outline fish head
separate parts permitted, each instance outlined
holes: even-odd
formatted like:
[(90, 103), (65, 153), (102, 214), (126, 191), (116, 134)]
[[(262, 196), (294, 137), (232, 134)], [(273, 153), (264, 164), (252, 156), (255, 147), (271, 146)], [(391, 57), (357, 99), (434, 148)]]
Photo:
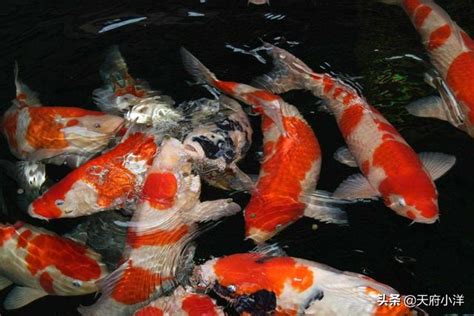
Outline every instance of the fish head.
[(435, 222), (439, 219), (439, 214), (438, 205), (436, 197), (433, 197), (428, 194), (423, 194), (422, 190), (413, 190), (402, 195), (400, 194), (393, 194), (384, 200), (387, 206), (388, 206), (398, 214), (419, 223), (431, 224)]
[(97, 211), (98, 207), (96, 204), (98, 194), (93, 188), (80, 180), (74, 181), (74, 174), (69, 174), (73, 176), (68, 176), (53, 186), (42, 195), (31, 203), (28, 209), (29, 215), (33, 217), (46, 220), (60, 218), (73, 217), (77, 217), (90, 214)]
[(80, 122), (80, 126), (84, 128), (89, 132), (94, 133), (105, 135), (112, 135), (118, 132), (123, 126), (125, 121), (122, 117), (114, 115), (106, 114), (102, 114), (100, 115), (87, 115), (80, 118), (77, 120)]
[(125, 116), (128, 121), (138, 124), (145, 124), (149, 125), (158, 126), (161, 124), (176, 122), (180, 120), (181, 116), (178, 112), (170, 107), (171, 106), (170, 101), (166, 99), (161, 100), (160, 96), (151, 97), (139, 100), (136, 105), (135, 105), (127, 112)]
[[(49, 276), (47, 277), (40, 275), (40, 280), (48, 281), (56, 294), (63, 295), (79, 295), (97, 292), (99, 288), (99, 281), (106, 277), (108, 273), (107, 269), (101, 258), (101, 255), (79, 243), (63, 237), (55, 235), (44, 234), (37, 237), (29, 243), (36, 244), (40, 247), (49, 247), (49, 250), (42, 253), (35, 254), (42, 263), (46, 264), (52, 268)], [(39, 268), (33, 264), (32, 268)]]

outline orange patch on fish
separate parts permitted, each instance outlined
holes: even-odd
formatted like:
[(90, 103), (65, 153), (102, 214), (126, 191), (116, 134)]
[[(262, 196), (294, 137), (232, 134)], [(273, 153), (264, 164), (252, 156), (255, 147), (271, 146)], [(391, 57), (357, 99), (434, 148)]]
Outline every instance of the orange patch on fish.
[(55, 218), (60, 217), (62, 213), (60, 209), (56, 206), (55, 201), (65, 199), (66, 195), (78, 181), (82, 180), (87, 183), (93, 186), (99, 194), (98, 203), (102, 207), (106, 208), (117, 199), (132, 194), (136, 184), (136, 178), (134, 174), (123, 165), (124, 159), (127, 155), (134, 154), (136, 159), (146, 159), (148, 163), (151, 163), (157, 148), (153, 137), (144, 135), (143, 133), (135, 133), (130, 136), (124, 141), (108, 152), (87, 162), (71, 172), (65, 177), (32, 203), (34, 213), (46, 218)]
[(54, 294), (53, 279), (47, 272), (45, 272), (41, 274), (39, 281), (41, 286), (46, 292), (50, 294)]
[(360, 122), (362, 120), (364, 108), (360, 105), (356, 104), (344, 110), (340, 119), (339, 120), (339, 126), (342, 134), (344, 138), (348, 137), (357, 126)]
[(429, 40), (427, 47), (427, 49), (431, 51), (440, 47), (446, 42), (451, 35), (452, 31), (451, 26), (447, 24), (446, 24), (442, 26), (433, 31), (430, 35)]
[(4, 227), (0, 228), (0, 246), (3, 246), (4, 243), (11, 238), (17, 233), (15, 228), (11, 226), (7, 226), (9, 227)]
[(159, 308), (151, 306), (147, 306), (137, 311), (134, 315), (135, 316), (162, 316), (164, 315), (163, 311)]
[[(235, 286), (237, 295), (247, 295), (260, 290), (266, 290), (274, 293), (278, 296), (283, 292), (285, 285), (289, 282), (292, 286), (296, 286), (296, 290), (301, 292), (307, 290), (313, 283), (313, 275), (312, 271), (303, 266), (299, 265), (295, 260), (289, 257), (265, 257), (261, 255), (252, 253), (236, 254), (221, 258), (217, 260), (214, 266), (214, 270), (217, 276), (219, 284), (225, 287), (231, 285)], [(296, 278), (304, 281), (295, 283)]]
[(472, 75), (474, 72), (474, 52), (464, 52), (454, 59), (448, 70), (447, 77), (447, 82), (453, 91), (458, 101), (464, 104), (468, 109), (468, 121), (472, 124), (474, 124), (474, 76)]
[(345, 89), (338, 87), (336, 89), (335, 87), (333, 94), (333, 98), (335, 99), (341, 94), (346, 91), (345, 90)]
[(7, 138), (9, 144), (13, 149), (18, 150), (18, 144), (17, 140), (16, 135), (18, 120), (19, 113), (16, 111), (12, 114), (6, 115), (3, 120), (2, 125), (5, 134)]
[(227, 94), (233, 94), (238, 84), (234, 82), (224, 81), (217, 80), (213, 82), (213, 83), (217, 89), (218, 89)]
[(62, 119), (81, 117), (88, 115), (100, 116), (105, 114), (97, 111), (90, 111), (78, 108), (62, 107), (29, 107), (28, 111), (30, 119), (26, 134), (26, 139), (33, 148), (40, 149), (44, 148), (53, 149), (60, 149), (68, 147), (68, 142), (63, 131), (62, 130), (66, 125), (61, 122)]
[(323, 78), (323, 84), (324, 90), (323, 90), (325, 94), (329, 93), (334, 86), (334, 81), (332, 77), (327, 75), (324, 75)]
[(32, 231), (30, 230), (25, 230), (18, 236), (17, 247), (18, 248), (24, 248), (27, 246), (29, 238), (31, 237), (32, 233)]
[(179, 241), (188, 234), (190, 228), (186, 225), (183, 225), (177, 228), (169, 230), (155, 230), (155, 231), (137, 234), (136, 232), (130, 231), (127, 235), (127, 244), (133, 248), (139, 248), (145, 246), (163, 246), (173, 244)]
[(203, 295), (192, 294), (184, 298), (182, 302), (182, 309), (190, 316), (217, 316), (216, 308), (215, 304), (211, 298)]
[[(373, 166), (382, 168), (387, 176), (380, 184), (378, 189), (385, 198), (391, 195), (398, 195), (403, 197), (407, 204), (417, 208), (425, 218), (431, 218), (437, 215), (438, 210), (435, 201), (437, 196), (435, 187), (431, 179), (424, 170), (424, 168), (417, 154), (407, 144), (392, 140), (388, 140), (380, 145), (375, 151), (373, 157)], [(417, 199), (418, 192), (422, 192), (428, 199), (421, 200)], [(412, 192), (415, 187), (417, 192)]]
[(299, 202), (299, 198), (304, 189), (301, 184), (317, 159), (320, 159), (321, 154), (319, 144), (313, 131), (306, 122), (296, 117), (283, 117), (284, 127), (287, 133), (287, 137), (279, 137), (272, 146), (264, 146), (264, 161), (261, 167), (261, 171), (264, 175), (259, 178), (258, 185), (245, 211), (245, 218), (247, 231), (253, 227), (268, 231), (274, 231), (278, 225), (288, 225), (302, 216), (305, 205)]
[(134, 267), (130, 261), (128, 268), (127, 266), (116, 285), (112, 293), (112, 298), (121, 303), (128, 305), (132, 305), (144, 302), (145, 301), (150, 298), (151, 294), (154, 293), (156, 286), (161, 284), (166, 279), (163, 279), (158, 275), (146, 269), (138, 267)]
[(143, 199), (149, 202), (152, 207), (162, 210), (165, 209), (170, 208), (174, 203), (176, 192), (177, 194), (178, 186), (177, 179), (173, 173), (166, 172), (164, 173), (153, 173), (149, 175), (146, 180), (142, 191)]
[(404, 0), (403, 3), (403, 4), (407, 11), (410, 15), (414, 13), (417, 8), (422, 5), (421, 1), (419, 0)]
[(352, 93), (348, 93), (343, 99), (343, 101), (344, 105), (349, 106), (351, 101), (357, 97), (353, 94)]
[(97, 279), (101, 277), (101, 270), (99, 264), (93, 259), (87, 256), (86, 252), (87, 248), (82, 245), (58, 236), (44, 235), (39, 235), (28, 242), (27, 250), (28, 252), (25, 258), (29, 271), (34, 275), (50, 266), (53, 266), (66, 276), (83, 281), (87, 281)]
[(423, 24), (426, 19), (430, 14), (432, 11), (432, 9), (424, 4), (417, 9), (415, 14), (414, 21), (415, 26), (417, 29), (421, 28)]

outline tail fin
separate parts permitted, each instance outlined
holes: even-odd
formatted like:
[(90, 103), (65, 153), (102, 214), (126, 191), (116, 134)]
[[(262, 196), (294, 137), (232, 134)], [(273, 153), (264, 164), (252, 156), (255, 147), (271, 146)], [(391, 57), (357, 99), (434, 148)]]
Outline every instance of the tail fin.
[(14, 74), (16, 90), (16, 99), (15, 101), (17, 105), (22, 106), (30, 106), (37, 107), (41, 105), (36, 92), (31, 91), (28, 86), (21, 81), (19, 77), (19, 69), (18, 64), (19, 63), (15, 62), (14, 69)]
[(253, 85), (277, 93), (283, 93), (291, 90), (304, 88), (304, 75), (313, 74), (313, 71), (302, 61), (287, 51), (268, 43), (264, 43), (264, 46), (267, 50), (267, 54), (272, 57), (274, 65), (273, 70), (267, 74), (254, 79)]
[(197, 83), (202, 84), (208, 84), (214, 86), (214, 82), (217, 81), (216, 76), (193, 55), (185, 48), (181, 47), (180, 51), (182, 58), (183, 64), (185, 68), (195, 79)]

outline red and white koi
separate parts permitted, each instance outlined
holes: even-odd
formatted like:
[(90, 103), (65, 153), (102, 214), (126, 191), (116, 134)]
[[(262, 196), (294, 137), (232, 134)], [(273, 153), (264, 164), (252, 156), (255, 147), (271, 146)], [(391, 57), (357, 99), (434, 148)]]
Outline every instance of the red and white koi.
[(397, 291), (364, 275), (348, 272), (344, 272), (322, 264), (302, 259), (283, 256), (269, 256), (259, 253), (241, 253), (210, 260), (199, 266), (195, 267), (192, 279), (192, 284), (199, 289), (211, 289), (220, 296), (228, 300), (238, 313), (242, 315), (387, 315), (409, 315), (410, 311), (403, 303), (382, 305), (378, 303), (380, 296), (394, 294), (398, 294)]
[(71, 172), (51, 187), (41, 196), (31, 203), (28, 212), (33, 217), (47, 220), (56, 218), (77, 217), (91, 214), (102, 211), (122, 208), (134, 203), (143, 183), (144, 177), (148, 168), (151, 164), (157, 150), (157, 146), (155, 136), (142, 132), (135, 132), (129, 131), (129, 135), (124, 138), (121, 143), (109, 151), (91, 160)]
[(321, 163), (321, 150), (315, 134), (309, 125), (295, 107), (287, 103), (276, 94), (244, 84), (218, 80), (199, 60), (183, 48), (181, 51), (185, 67), (199, 82), (204, 82), (241, 101), (252, 106), (254, 110), (262, 115), (262, 129), (264, 137), (264, 157), (261, 167), (258, 181), (252, 191), (252, 197), (244, 212), (246, 225), (246, 236), (258, 243), (264, 242), (295, 221), (305, 215), (321, 220), (338, 223), (345, 223), (345, 213), (335, 208), (327, 207), (323, 209), (311, 204), (308, 198), (315, 188), (320, 173)]
[(18, 158), (22, 160), (39, 161), (56, 164), (68, 163), (72, 167), (76, 167), (96, 154), (104, 150), (111, 140), (120, 131), (125, 121), (121, 117), (75, 107), (58, 107), (42, 106), (34, 93), (18, 79), (18, 71), (15, 67), (15, 80), (17, 96), (13, 104), (5, 113), (0, 123), (1, 130), (7, 139), (11, 152)]
[(52, 232), (23, 223), (19, 222), (13, 225), (0, 225), (0, 279), (0, 290), (12, 284), (17, 286), (10, 291), (4, 302), (5, 309), (14, 309), (19, 308), (47, 295), (71, 296), (88, 294), (98, 291), (98, 281), (105, 277), (107, 273), (105, 265), (101, 261), (101, 256), (85, 246), (69, 239), (59, 236)]
[(334, 197), (349, 199), (382, 197), (386, 205), (400, 215), (421, 223), (433, 223), (439, 218), (438, 193), (433, 181), (439, 178), (454, 165), (456, 157), (438, 153), (421, 153), (419, 157), (398, 132), (383, 116), (376, 108), (372, 106), (350, 86), (328, 74), (319, 74), (314, 72), (300, 60), (286, 51), (266, 43), (269, 53), (273, 58), (275, 65), (274, 71), (256, 80), (264, 86), (279, 93), (293, 89), (305, 89), (311, 91), (314, 95), (327, 101), (327, 106), (334, 115), (349, 149), (340, 150), (335, 154), (338, 160), (353, 167), (358, 166), (363, 173), (351, 176), (342, 183), (334, 193)]
[(175, 290), (171, 296), (162, 297), (154, 301), (150, 304), (140, 309), (134, 313), (134, 316), (169, 316), (173, 315), (180, 316), (224, 316), (225, 314), (222, 308), (216, 304), (215, 300), (208, 296), (203, 294), (197, 294), (180, 287)]
[(421, 37), (432, 63), (443, 79), (437, 82), (436, 77), (433, 83), (440, 93), (441, 97), (430, 97), (419, 100), (407, 107), (408, 111), (417, 116), (432, 117), (448, 121), (455, 126), (467, 132), (473, 138), (474, 136), (474, 42), (469, 35), (456, 24), (445, 11), (432, 0), (381, 0), (385, 3), (400, 5), (406, 12)]
[(125, 251), (123, 257), (124, 263), (105, 280), (102, 289), (102, 296), (94, 305), (81, 308), (80, 312), (84, 315), (129, 315), (175, 286), (180, 264), (184, 257), (189, 257), (188, 244), (198, 233), (197, 223), (218, 219), (224, 216), (232, 215), (240, 211), (240, 207), (229, 199), (203, 202), (199, 201), (201, 186), (199, 176), (192, 173), (192, 162), (182, 143), (175, 138), (164, 139), (161, 145), (160, 150), (147, 174), (139, 202), (129, 225)]

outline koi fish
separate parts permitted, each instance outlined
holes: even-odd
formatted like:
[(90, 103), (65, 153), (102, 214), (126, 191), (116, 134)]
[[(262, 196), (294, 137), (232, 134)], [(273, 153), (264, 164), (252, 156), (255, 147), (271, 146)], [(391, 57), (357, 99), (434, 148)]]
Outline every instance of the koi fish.
[(0, 275), (0, 290), (12, 284), (17, 285), (10, 292), (4, 302), (5, 309), (14, 309), (19, 308), (47, 295), (72, 296), (93, 293), (98, 290), (97, 282), (107, 275), (106, 266), (101, 261), (101, 256), (83, 245), (44, 229), (35, 227), (18, 221), (15, 225), (0, 225)]
[(157, 149), (155, 137), (144, 132), (131, 132), (123, 139), (121, 143), (109, 151), (91, 160), (74, 170), (50, 188), (41, 196), (32, 202), (29, 207), (28, 213), (33, 217), (47, 220), (59, 218), (83, 216), (107, 210), (123, 208), (133, 204), (142, 184), (147, 168), (150, 166)]
[(258, 243), (264, 242), (304, 215), (323, 221), (338, 223), (346, 223), (345, 213), (336, 207), (321, 207), (315, 203), (316, 196), (312, 194), (320, 174), (321, 162), (321, 153), (319, 143), (312, 129), (294, 106), (287, 103), (277, 95), (264, 90), (258, 89), (244, 84), (219, 80), (199, 60), (182, 47), (181, 51), (185, 68), (200, 82), (204, 82), (241, 101), (252, 106), (254, 110), (262, 115), (262, 130), (264, 137), (264, 158), (262, 163), (258, 180), (252, 191), (252, 197), (244, 212), (246, 227), (246, 237)]
[(188, 244), (199, 233), (197, 223), (218, 219), (224, 216), (230, 216), (240, 211), (240, 207), (229, 199), (201, 202), (199, 200), (201, 186), (199, 176), (192, 173), (192, 162), (186, 152), (182, 143), (173, 137), (163, 140), (160, 150), (147, 174), (141, 195), (141, 199), (137, 206), (128, 229), (126, 244), (126, 249), (123, 255), (124, 263), (105, 280), (102, 289), (102, 295), (94, 305), (80, 308), (81, 315), (129, 315), (171, 289), (176, 285), (180, 264), (184, 258), (193, 254), (188, 251)]
[(188, 153), (193, 157), (199, 173), (202, 178), (211, 185), (223, 189), (243, 190), (253, 184), (249, 177), (235, 165), (245, 156), (251, 145), (253, 131), (247, 116), (238, 102), (225, 96), (221, 96), (218, 100), (202, 99), (181, 104), (178, 108), (191, 123), (192, 129), (185, 137), (183, 142)]
[(179, 119), (179, 113), (175, 112), (171, 107), (174, 103), (171, 97), (165, 95), (161, 95), (158, 91), (152, 90), (146, 80), (134, 79), (129, 73), (127, 65), (117, 46), (113, 46), (106, 52), (106, 58), (100, 69), (100, 73), (104, 86), (93, 91), (94, 100), (97, 106), (104, 112), (114, 114), (120, 114), (126, 112), (126, 118), (131, 121), (141, 124), (159, 124), (164, 115), (167, 122), (170, 118)]
[(382, 197), (386, 205), (400, 215), (420, 223), (433, 223), (439, 218), (438, 193), (433, 181), (445, 174), (455, 163), (456, 157), (439, 153), (422, 153), (418, 156), (398, 132), (383, 116), (376, 108), (372, 106), (350, 86), (328, 74), (319, 74), (314, 72), (300, 60), (286, 51), (267, 43), (268, 52), (274, 61), (275, 67), (274, 71), (258, 79), (261, 85), (278, 93), (294, 89), (303, 89), (311, 91), (314, 95), (327, 101), (327, 106), (334, 115), (348, 147), (338, 151), (335, 156), (339, 161), (354, 167), (358, 166), (363, 173), (350, 176), (336, 190), (333, 195), (338, 198), (353, 199), (364, 198), (368, 199)]
[(61, 165), (65, 163), (74, 168), (78, 166), (106, 148), (110, 141), (120, 130), (124, 123), (124, 119), (120, 117), (74, 107), (58, 107), (42, 106), (36, 96), (18, 77), (18, 69), (16, 65), (15, 71), (16, 99), (13, 104), (5, 113), (0, 123), (0, 127), (8, 142), (11, 151), (18, 159), (32, 161), (43, 161), (48, 163)]
[(216, 304), (215, 300), (208, 296), (207, 295), (194, 293), (189, 290), (182, 288), (177, 288), (171, 296), (163, 297), (159, 298), (148, 305), (138, 310), (134, 314), (134, 316), (163, 316), (167, 315), (188, 316), (224, 316), (225, 314), (222, 308)]
[(432, 79), (432, 84), (439, 90), (441, 97), (433, 96), (419, 100), (407, 106), (408, 111), (415, 116), (438, 118), (449, 122), (456, 127), (466, 132), (474, 138), (474, 96), (472, 92), (474, 88), (474, 43), (467, 33), (458, 26), (441, 7), (431, 0), (383, 0), (384, 3), (400, 5), (405, 11), (420, 35), (432, 63), (439, 73), (437, 78)]
[(409, 315), (410, 311), (403, 303), (399, 305), (393, 304), (382, 305), (378, 303), (379, 297), (384, 295), (388, 298), (397, 291), (364, 275), (348, 272), (344, 272), (322, 264), (302, 259), (284, 256), (270, 256), (260, 253), (240, 253), (210, 260), (199, 266), (195, 267), (191, 281), (198, 290), (211, 290), (231, 303), (232, 307), (242, 315), (364, 315)]

